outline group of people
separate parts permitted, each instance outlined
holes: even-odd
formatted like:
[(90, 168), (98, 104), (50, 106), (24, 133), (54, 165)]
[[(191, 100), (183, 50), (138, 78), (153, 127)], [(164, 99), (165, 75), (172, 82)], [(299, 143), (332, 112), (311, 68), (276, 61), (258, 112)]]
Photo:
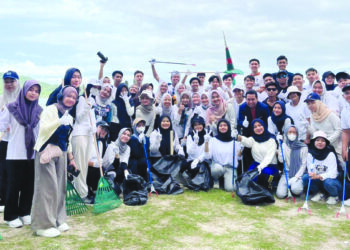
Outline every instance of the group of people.
[[(69, 229), (66, 221), (65, 200), (67, 175), (74, 174), (73, 184), (85, 203), (93, 203), (101, 170), (119, 187), (130, 173), (140, 175), (146, 182), (150, 181), (147, 165), (156, 163), (164, 156), (175, 154), (181, 155), (185, 160), (180, 172), (188, 170), (195, 174), (203, 164), (208, 168), (212, 181), (210, 186), (232, 192), (236, 189), (233, 178), (255, 168), (259, 174), (255, 181), (272, 192), (280, 199), (287, 197), (288, 189), (284, 175), (286, 170), (292, 195), (301, 196), (311, 179), (310, 192), (313, 196), (311, 200), (316, 202), (326, 198), (327, 204), (336, 204), (342, 195), (342, 176), (344, 167), (348, 159), (348, 146), (350, 138), (350, 75), (345, 72), (333, 73), (329, 70), (321, 76), (315, 68), (306, 69), (306, 82), (302, 73), (287, 72), (288, 59), (281, 55), (277, 59), (278, 69), (277, 73), (259, 73), (260, 61), (252, 58), (249, 62), (251, 73), (244, 77), (244, 84), (235, 84), (234, 74), (211, 75), (206, 83), (206, 73), (198, 73), (187, 82), (190, 72), (181, 79), (178, 71), (171, 72), (170, 83), (158, 76), (154, 62), (150, 60), (153, 75), (158, 84), (158, 90), (152, 83), (143, 83), (144, 72), (136, 70), (132, 85), (123, 83), (123, 72), (118, 70), (113, 72), (112, 77), (103, 77), (105, 62), (101, 62), (98, 80), (90, 80), (88, 86), (82, 86), (82, 73), (76, 68), (68, 69), (61, 84), (51, 93), (45, 107), (41, 107), (38, 102), (42, 90), (38, 81), (28, 79), (21, 88), (17, 72), (9, 71), (3, 74), (4, 91), (1, 97), (0, 126), (1, 135), (0, 150), (0, 210), (4, 212), (4, 219), (9, 226), (15, 228), (30, 224), (36, 234), (45, 237), (54, 237)], [(350, 205), (349, 193), (345, 204)]]

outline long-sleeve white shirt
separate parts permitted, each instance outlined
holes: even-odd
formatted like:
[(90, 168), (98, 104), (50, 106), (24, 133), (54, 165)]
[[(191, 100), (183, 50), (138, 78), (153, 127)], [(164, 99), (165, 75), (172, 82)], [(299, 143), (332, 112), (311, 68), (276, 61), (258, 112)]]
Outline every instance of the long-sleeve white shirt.
[(108, 146), (105, 153), (102, 161), (102, 165), (104, 168), (108, 168), (113, 163), (116, 156), (117, 155), (118, 155), (120, 163), (124, 163), (128, 164), (129, 159), (130, 155), (130, 147), (128, 146), (124, 153), (120, 153), (117, 145), (116, 142), (111, 142)]
[[(274, 135), (277, 135), (279, 132), (277, 126), (273, 122), (271, 116), (269, 116), (268, 119), (268, 131)], [(290, 118), (289, 118), (285, 119), (285, 120), (284, 124), (282, 128), (282, 132), (284, 132), (285, 128), (289, 127), (292, 123)]]
[[(154, 130), (150, 135), (150, 156), (153, 157), (160, 157), (162, 156), (159, 150), (159, 148), (161, 143), (162, 142), (157, 139), (157, 130)], [(174, 135), (175, 133), (173, 141), (174, 149), (177, 153), (181, 146), (179, 143), (179, 139), (175, 132)]]
[(328, 178), (334, 179), (338, 176), (337, 163), (335, 155), (333, 152), (329, 153), (327, 157), (322, 161), (313, 158), (313, 156), (309, 153), (308, 152), (307, 161), (307, 167), (309, 172), (313, 172), (321, 176), (322, 176), (323, 180), (324, 180)]
[(192, 138), (193, 137), (189, 135), (187, 138), (186, 143), (186, 148), (188, 156), (187, 161), (191, 161), (197, 159), (201, 162), (203, 161), (205, 157), (204, 154), (205, 147), (205, 143), (204, 143), (201, 145), (196, 144)]
[[(302, 149), (301, 147), (300, 154), (301, 164), (298, 171), (295, 175), (296, 178), (298, 178), (302, 177), (306, 169), (307, 157), (308, 153), (308, 149), (307, 147), (303, 147)], [(284, 142), (282, 145), (283, 149), (284, 157), (285, 162), (287, 171), (289, 171), (290, 167), (290, 162), (291, 150)], [(278, 151), (278, 160), (283, 163), (283, 159), (281, 149), (281, 147)]]
[(259, 163), (262, 169), (269, 165), (270, 164), (277, 164), (277, 160), (276, 155), (277, 146), (276, 141), (272, 138), (264, 142), (259, 143), (255, 141), (253, 137), (249, 137), (249, 138), (242, 136), (241, 144), (246, 147), (251, 148), (252, 156), (255, 161)]
[[(86, 101), (84, 96), (80, 96), (79, 99), (79, 103), (77, 104), (75, 122), (73, 126), (72, 136), (92, 135), (96, 130), (96, 120), (95, 116), (94, 111), (92, 108), (88, 109), (84, 108), (88, 105)], [(93, 98), (89, 97), (87, 101), (91, 104), (91, 108), (93, 106), (95, 102)], [(91, 118), (91, 123), (90, 120), (90, 116)], [(92, 122), (92, 127), (91, 125)]]
[[(233, 165), (233, 145), (234, 141), (233, 140), (229, 142), (224, 142), (219, 140), (215, 137), (211, 137), (209, 141), (209, 152), (204, 154), (206, 159), (210, 159), (214, 162), (219, 164), (223, 166), (226, 165)], [(241, 148), (241, 144), (237, 141), (235, 141), (235, 166), (237, 169), (238, 163), (238, 153), (240, 152)]]
[[(8, 143), (6, 159), (9, 160), (27, 160), (27, 152), (25, 144), (25, 127), (19, 124), (13, 116), (5, 106), (4, 111), (0, 113), (0, 132), (4, 132), (9, 129)], [(39, 131), (39, 122), (33, 131), (34, 133), (35, 139), (37, 139)], [(34, 155), (33, 153), (32, 159), (34, 159)]]

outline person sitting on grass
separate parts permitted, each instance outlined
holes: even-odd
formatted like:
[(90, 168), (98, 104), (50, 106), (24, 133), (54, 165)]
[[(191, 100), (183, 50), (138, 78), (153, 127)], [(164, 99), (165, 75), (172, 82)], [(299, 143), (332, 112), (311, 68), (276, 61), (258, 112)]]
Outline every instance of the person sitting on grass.
[[(306, 169), (306, 162), (308, 151), (307, 145), (300, 141), (299, 140), (299, 133), (297, 127), (293, 125), (285, 128), (284, 137), (284, 141), (282, 145), (284, 155), (284, 160), (281, 151), (282, 149), (278, 150), (278, 158), (280, 162), (285, 161), (286, 168), (288, 175), (288, 183), (290, 186), (291, 191), (293, 195), (300, 195), (303, 191), (303, 186), (302, 177)], [(286, 183), (286, 178), (282, 175), (279, 182), (277, 187), (276, 196), (281, 199), (285, 198), (288, 194), (288, 191)]]
[[(233, 174), (233, 164), (235, 164), (235, 176), (237, 176), (236, 170), (236, 166), (238, 166), (238, 159), (237, 155), (240, 150), (240, 144), (237, 142), (234, 142), (234, 139), (231, 135), (232, 132), (230, 122), (224, 119), (220, 119), (217, 125), (217, 136), (213, 137), (209, 139), (209, 152), (205, 153), (205, 158), (212, 161), (211, 166), (211, 172), (214, 182), (214, 188), (223, 187), (225, 191), (230, 192), (234, 190), (234, 186), (232, 182)], [(235, 156), (233, 156), (233, 151), (234, 143), (235, 143)], [(233, 163), (233, 158), (235, 160)]]
[(252, 137), (247, 137), (238, 135), (238, 139), (244, 147), (251, 148), (251, 152), (254, 162), (250, 166), (248, 170), (251, 170), (257, 168), (259, 175), (256, 179), (257, 183), (271, 190), (276, 187), (279, 180), (280, 176), (277, 166), (276, 151), (278, 147), (275, 136), (268, 132), (267, 127), (263, 121), (259, 119), (254, 119), (251, 124), (252, 130)]
[(307, 164), (308, 174), (304, 174), (302, 179), (303, 181), (304, 187), (307, 187), (309, 179), (311, 177), (310, 190), (310, 194), (316, 194), (310, 200), (316, 202), (320, 201), (326, 196), (328, 195), (327, 204), (332, 205), (336, 204), (340, 195), (341, 195), (342, 189), (341, 185), (338, 179), (338, 163), (336, 154), (334, 148), (330, 145), (330, 141), (327, 139), (327, 135), (322, 131), (317, 131), (310, 142), (309, 147), (309, 152), (307, 158)]

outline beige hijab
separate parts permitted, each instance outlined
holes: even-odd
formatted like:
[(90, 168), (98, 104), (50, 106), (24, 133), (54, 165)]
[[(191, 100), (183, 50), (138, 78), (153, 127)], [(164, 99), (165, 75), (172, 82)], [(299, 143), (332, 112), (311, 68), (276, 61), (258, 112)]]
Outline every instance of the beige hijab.
[(321, 122), (328, 117), (328, 115), (332, 112), (325, 104), (318, 100), (317, 100), (315, 101), (317, 106), (316, 110), (317, 111), (312, 113), (312, 118), (317, 122)]

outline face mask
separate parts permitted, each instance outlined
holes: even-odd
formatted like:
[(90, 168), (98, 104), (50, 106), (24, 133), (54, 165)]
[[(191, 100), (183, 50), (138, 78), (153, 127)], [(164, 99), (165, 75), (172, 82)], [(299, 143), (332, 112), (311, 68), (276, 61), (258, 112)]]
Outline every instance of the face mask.
[(141, 126), (143, 127), (137, 127), (136, 129), (139, 134), (144, 133), (145, 129), (145, 127)]
[(291, 141), (295, 141), (297, 136), (294, 134), (287, 134), (288, 139)]

